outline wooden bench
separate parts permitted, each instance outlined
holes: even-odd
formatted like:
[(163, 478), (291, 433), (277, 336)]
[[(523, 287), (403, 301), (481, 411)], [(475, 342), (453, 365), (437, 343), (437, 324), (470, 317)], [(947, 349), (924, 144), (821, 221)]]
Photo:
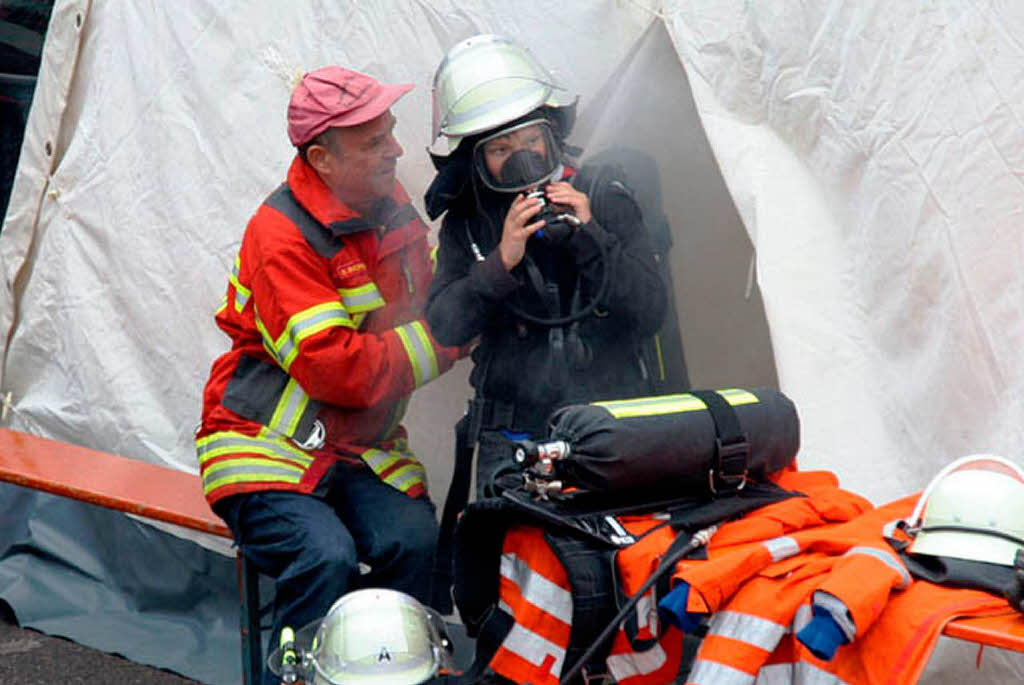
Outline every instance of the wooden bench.
[(1024, 614), (1016, 613), (989, 617), (962, 618), (949, 622), (943, 630), (943, 634), (949, 637), (971, 642), (984, 646), (988, 646), (1017, 651), (1024, 652)]
[[(183, 471), (52, 440), (21, 432), (0, 428), (0, 480), (107, 508), (231, 539), (232, 535), (221, 519), (211, 510), (203, 495), (199, 477)], [(239, 551), (236, 555), (238, 575), (242, 672), (245, 685), (256, 685), (260, 680), (262, 669), (262, 653), (259, 615), (258, 573)]]

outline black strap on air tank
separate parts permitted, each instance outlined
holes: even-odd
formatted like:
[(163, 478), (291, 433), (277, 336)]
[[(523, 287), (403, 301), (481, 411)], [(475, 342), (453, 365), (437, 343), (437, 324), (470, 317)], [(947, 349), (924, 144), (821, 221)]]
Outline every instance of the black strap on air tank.
[(334, 234), (313, 217), (307, 210), (298, 203), (288, 185), (284, 182), (264, 200), (264, 204), (273, 208), (285, 215), (296, 226), (312, 248), (320, 255), (329, 260), (342, 248), (343, 243), (341, 237)]
[(730, 403), (717, 392), (710, 390), (694, 390), (689, 393), (700, 399), (706, 405), (715, 426), (716, 437), (714, 459), (709, 472), (709, 489), (714, 494), (734, 492), (743, 488), (746, 483), (750, 462), (750, 444), (747, 434), (743, 432), (740, 422), (735, 410)]

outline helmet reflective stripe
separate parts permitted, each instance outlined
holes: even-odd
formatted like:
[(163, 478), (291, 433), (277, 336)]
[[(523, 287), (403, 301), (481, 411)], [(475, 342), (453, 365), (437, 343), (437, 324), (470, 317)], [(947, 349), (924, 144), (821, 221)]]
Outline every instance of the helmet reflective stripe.
[(229, 282), (235, 287), (234, 307), (237, 312), (241, 313), (251, 297), (251, 290), (241, 284), (239, 279), (240, 263), (240, 255), (236, 255), (233, 267), (229, 276)]
[(303, 339), (330, 327), (356, 328), (341, 302), (326, 302), (307, 309), (292, 316), (287, 323), (283, 332), (274, 340), (257, 313), (256, 324), (263, 338), (264, 347), (279, 363), (287, 371), (298, 352), (298, 345)]
[(370, 311), (384, 306), (385, 302), (374, 283), (371, 282), (354, 288), (339, 288), (338, 292), (345, 309), (352, 314)]
[(411, 364), (415, 381), (415, 387), (419, 387), (439, 376), (438, 366), (431, 341), (422, 323), (418, 321), (396, 327), (395, 330), (402, 342)]
[(667, 656), (660, 644), (656, 642), (653, 647), (645, 651), (621, 653), (608, 656), (605, 663), (616, 682), (620, 682), (629, 677), (642, 676), (655, 672), (665, 664)]
[[(475, 98), (473, 90), (467, 93), (462, 100), (470, 102), (480, 102), (476, 105), (468, 105), (464, 102), (454, 103), (463, 105), (458, 111), (452, 112), (442, 120), (442, 127), (448, 130), (464, 130), (470, 132), (479, 132), (491, 128), (487, 126), (481, 128), (480, 121), (489, 121), (487, 114), (499, 113), (510, 106), (519, 103), (519, 107), (512, 111), (520, 111), (527, 102), (533, 106), (525, 106), (524, 114), (544, 102), (550, 90), (548, 86), (535, 80), (524, 79), (521, 83), (507, 83), (502, 94), (495, 98), (488, 99), (483, 97), (484, 93), (477, 92)], [(489, 84), (493, 84), (503, 79), (494, 79), (477, 85), (476, 89), (480, 90)], [(511, 82), (516, 77), (503, 77)]]
[[(604, 407), (616, 418), (621, 418), (641, 416), (649, 416), (706, 410), (706, 404), (694, 395), (685, 393), (680, 394), (640, 398), (618, 401), (594, 402), (593, 405)], [(733, 406), (756, 403), (760, 400), (754, 394), (742, 389), (724, 389), (715, 391)]]

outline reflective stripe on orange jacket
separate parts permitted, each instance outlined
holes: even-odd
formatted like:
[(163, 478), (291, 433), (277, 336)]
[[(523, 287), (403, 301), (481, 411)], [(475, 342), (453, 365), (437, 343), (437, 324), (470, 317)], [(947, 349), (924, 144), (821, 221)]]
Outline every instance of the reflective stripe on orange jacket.
[[(882, 536), (886, 524), (909, 515), (917, 495), (876, 508), (859, 496), (839, 489), (835, 477), (826, 472), (791, 472), (780, 478), (780, 485), (808, 494), (763, 507), (721, 527), (708, 545), (708, 560), (685, 560), (676, 565), (675, 581), (691, 583), (689, 610), (711, 614), (708, 629), (687, 682), (735, 685), (802, 683), (838, 685), (868, 683), (913, 683), (919, 677), (946, 622), (955, 616), (1012, 613), (1004, 599), (981, 591), (947, 588), (912, 579)], [(556, 685), (564, 665), (572, 622), (572, 600), (567, 575), (545, 540), (540, 526), (513, 526), (504, 539), (499, 596), (501, 606), (516, 622), (490, 663), (492, 670), (516, 682)], [(649, 648), (639, 649), (622, 628), (617, 632), (605, 664), (617, 681), (625, 685), (672, 683), (682, 657), (682, 634), (673, 626), (659, 625), (655, 597), (639, 604), (635, 616), (636, 640), (647, 640)], [(633, 595), (658, 565), (674, 536), (656, 515), (619, 518), (619, 522), (640, 540), (616, 553), (616, 570), (623, 594)], [(811, 621), (811, 604), (816, 593), (826, 593), (849, 612), (843, 628), (849, 640), (829, 662), (816, 657), (794, 636)]]
[[(756, 545), (746, 545), (703, 564), (701, 582), (706, 593), (718, 562), (725, 562), (726, 573), (738, 569), (737, 562), (753, 564), (735, 592), (722, 598), (720, 591), (712, 591), (714, 608), (701, 596), (690, 608), (706, 605), (715, 611), (687, 682), (735, 685), (758, 683), (915, 683), (945, 622), (957, 615), (980, 615), (1008, 610), (1005, 600), (983, 592), (941, 587), (912, 579), (882, 535), (886, 524), (909, 515), (917, 498), (916, 494), (873, 510), (845, 524), (822, 526), (768, 541), (763, 546), (780, 560), (758, 566), (764, 555), (755, 553)], [(842, 629), (850, 643), (840, 647), (832, 660), (819, 659), (794, 637), (811, 621), (810, 602), (821, 592), (837, 600), (848, 611)], [(684, 581), (688, 573), (684, 570), (676, 576)]]
[[(572, 597), (566, 572), (546, 542), (540, 526), (511, 526), (506, 533), (500, 565), (499, 607), (514, 617), (515, 623), (490, 662), (491, 670), (515, 682), (537, 685), (557, 685), (565, 663), (572, 621)], [(676, 674), (682, 655), (682, 634), (674, 628), (665, 633), (651, 649), (640, 652), (634, 650), (621, 630), (615, 637), (605, 664), (620, 685), (635, 685), (671, 682)]]
[[(437, 346), (420, 316), (432, 272), (426, 228), (398, 183), (390, 201), (377, 204), (386, 209), (369, 220), (337, 200), (312, 168), (297, 155), (288, 171), (287, 184), (263, 204), (248, 223), (228, 284), (226, 300), (216, 316), (217, 325), (231, 338), (232, 348), (214, 362), (204, 395), (202, 423), (196, 441), (204, 490), (210, 503), (232, 494), (269, 489), (311, 492), (331, 465), (340, 459), (364, 463), (385, 481), (413, 497), (425, 493), (425, 471), (409, 450), (401, 421), (410, 392), (450, 367), (456, 350)], [(316, 420), (324, 431), (309, 433)]]
[[(514, 618), (515, 624), (489, 665), (494, 671), (516, 682), (557, 683), (568, 647), (572, 616), (572, 598), (566, 572), (544, 538), (542, 529), (534, 526), (512, 526), (505, 535), (501, 565), (500, 606)], [(755, 510), (736, 522), (726, 524), (712, 539), (709, 554), (717, 557), (715, 549), (719, 536), (728, 543), (776, 535), (833, 521), (848, 521), (872, 506), (863, 498), (839, 489), (834, 475), (827, 472), (802, 472), (789, 470), (778, 476), (780, 486), (804, 492), (808, 497), (790, 499)], [(671, 682), (675, 678), (682, 656), (682, 634), (676, 627), (660, 625), (653, 593), (639, 602), (634, 617), (637, 631), (632, 642), (624, 629), (617, 632), (605, 665), (620, 684), (637, 685)], [(617, 519), (639, 541), (616, 552), (616, 573), (622, 594), (633, 595), (660, 563), (660, 559), (676, 536), (658, 515), (622, 516)], [(698, 566), (708, 562), (693, 562)]]

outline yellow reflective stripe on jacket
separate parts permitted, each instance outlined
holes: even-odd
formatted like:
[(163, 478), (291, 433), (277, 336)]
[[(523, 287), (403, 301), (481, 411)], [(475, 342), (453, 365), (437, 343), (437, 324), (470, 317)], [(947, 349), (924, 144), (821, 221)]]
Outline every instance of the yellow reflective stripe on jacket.
[(380, 308), (386, 304), (373, 281), (364, 285), (353, 288), (339, 288), (338, 292), (345, 309), (352, 314), (362, 313)]
[(666, 372), (660, 337), (660, 334), (656, 333), (653, 338), (658, 367), (658, 379), (662, 381), (666, 381)]
[[(404, 416), (412, 395), (407, 395), (394, 402), (390, 408), (388, 421), (384, 430), (380, 434), (378, 439), (382, 441), (390, 439), (391, 435), (399, 425)], [(408, 447), (396, 445), (396, 449), (402, 450)]]
[(413, 462), (403, 466), (382, 480), (402, 492), (406, 492), (412, 487), (417, 484), (422, 484), (425, 490), (427, 487), (427, 478), (426, 471), (421, 463), (414, 459)]
[[(419, 483), (426, 487), (426, 471), (420, 462), (408, 451), (394, 450), (388, 451), (372, 448), (360, 455), (364, 462), (380, 477), (382, 481), (399, 490), (404, 492)], [(401, 462), (407, 462), (395, 469), (388, 471)]]
[[(704, 402), (694, 395), (685, 393), (681, 394), (592, 403), (607, 409), (615, 418), (624, 418), (642, 416), (651, 416), (704, 410), (707, 408)], [(760, 400), (748, 391), (741, 389), (725, 389), (715, 391), (733, 406), (756, 403)]]
[[(269, 482), (299, 483), (306, 469), (313, 461), (312, 457), (288, 443), (284, 438), (269, 431), (261, 431), (260, 435), (254, 437), (233, 431), (220, 431), (196, 440), (197, 455), (200, 465), (204, 492), (208, 494), (218, 488), (234, 483)], [(228, 457), (210, 464), (216, 457)]]
[(240, 256), (236, 256), (232, 269), (229, 275), (229, 282), (234, 286), (235, 290), (234, 307), (237, 312), (241, 313), (251, 296), (251, 290), (242, 285), (239, 279), (240, 265)]
[(310, 398), (294, 378), (289, 378), (268, 424), (270, 429), (287, 436), (294, 436), (305, 411), (309, 404)]
[(257, 313), (256, 324), (263, 337), (264, 346), (286, 371), (297, 356), (299, 343), (306, 338), (328, 328), (337, 326), (351, 328), (355, 326), (341, 302), (332, 301), (320, 304), (293, 315), (289, 320), (280, 336), (273, 340)]
[(430, 250), (429, 254), (431, 269), (432, 274), (436, 273), (437, 266), (438, 262), (438, 255), (439, 245), (434, 245)]
[(439, 376), (437, 361), (431, 341), (422, 323), (418, 321), (399, 326), (394, 329), (400, 338), (411, 363), (415, 380), (415, 387), (419, 387)]

